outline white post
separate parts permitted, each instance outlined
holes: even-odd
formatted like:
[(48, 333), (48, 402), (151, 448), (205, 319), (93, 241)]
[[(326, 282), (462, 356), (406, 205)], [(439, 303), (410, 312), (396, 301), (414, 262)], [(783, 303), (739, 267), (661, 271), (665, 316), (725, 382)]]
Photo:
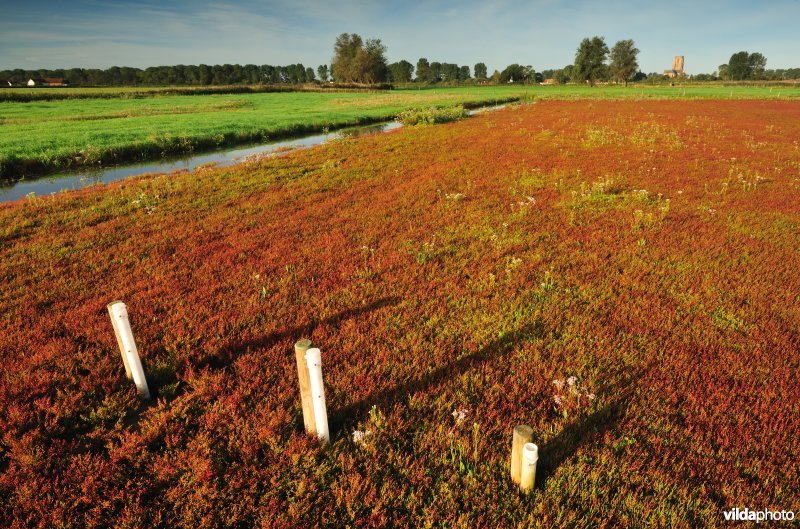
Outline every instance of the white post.
[(297, 366), (304, 426), (307, 434), (316, 433), (316, 426), (315, 422), (313, 401), (308, 366), (305, 356), (306, 353), (313, 345), (311, 341), (307, 339), (302, 339), (294, 345)]
[(134, 338), (130, 326), (127, 309), (124, 303), (120, 301), (112, 304), (109, 307), (112, 319), (115, 323), (115, 327), (118, 332), (119, 342), (123, 350), (122, 352), (127, 361), (126, 368), (129, 368), (132, 378), (140, 396), (144, 399), (149, 399), (150, 395), (148, 386), (145, 377)]
[(534, 488), (536, 469), (538, 458), (538, 448), (536, 444), (532, 443), (526, 443), (523, 448), (520, 487), (523, 493), (528, 493)]
[(519, 485), (521, 481), (521, 469), (523, 465), (523, 454), (524, 446), (532, 441), (534, 431), (529, 425), (518, 425), (513, 429), (512, 442), (512, 448), (510, 466), (510, 473), (512, 480), (515, 484)]
[(126, 373), (127, 379), (132, 380), (132, 375), (123, 343), (121, 337), (118, 324), (113, 311), (113, 307), (118, 304), (122, 304), (122, 301), (113, 301), (106, 306), (109, 313), (116, 338), (118, 346), (120, 350)]
[(317, 348), (309, 348), (306, 352), (305, 356), (307, 363), (309, 372), (316, 430), (319, 439), (325, 444), (330, 441), (328, 426), (324, 387), (321, 364), (321, 351)]

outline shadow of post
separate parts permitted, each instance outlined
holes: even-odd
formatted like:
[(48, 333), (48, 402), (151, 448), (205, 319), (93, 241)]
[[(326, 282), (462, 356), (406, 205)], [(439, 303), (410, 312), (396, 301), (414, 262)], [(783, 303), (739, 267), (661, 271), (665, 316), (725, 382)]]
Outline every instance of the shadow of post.
[[(273, 332), (252, 340), (234, 342), (211, 355), (190, 364), (191, 369), (201, 370), (205, 368), (214, 370), (228, 368), (244, 351), (267, 348), (285, 339), (298, 340), (313, 333), (314, 329), (321, 325), (337, 326), (343, 321), (399, 303), (401, 298), (394, 296), (379, 299), (360, 307), (350, 308), (323, 319), (310, 322), (306, 325), (291, 327), (279, 332)], [(122, 422), (126, 428), (138, 430), (140, 418), (145, 411), (157, 405), (160, 400), (170, 403), (190, 391), (189, 385), (180, 379), (174, 371), (169, 375), (154, 375), (155, 369), (151, 367), (144, 371), (149, 380), (151, 399), (140, 401), (135, 409), (129, 411)], [(176, 384), (175, 389), (167, 395), (160, 391), (167, 384)], [(73, 429), (68, 432), (71, 437), (79, 430)], [(83, 429), (89, 431), (84, 425)]]
[(597, 439), (606, 432), (616, 427), (625, 414), (635, 391), (636, 380), (653, 365), (652, 361), (624, 377), (622, 382), (608, 387), (606, 391), (616, 396), (606, 405), (598, 410), (570, 424), (555, 437), (541, 446), (535, 488), (542, 489), (547, 481), (564, 462), (571, 457), (583, 446)]
[(601, 435), (616, 425), (627, 407), (627, 402), (616, 401), (608, 405), (580, 420), (573, 423), (541, 447), (540, 452), (536, 478), (536, 488), (542, 489), (545, 483), (566, 460), (573, 456), (580, 447)]
[(400, 301), (400, 297), (384, 297), (363, 306), (347, 309), (324, 319), (313, 321), (306, 325), (292, 327), (276, 332), (270, 333), (255, 339), (235, 342), (222, 348), (215, 354), (201, 360), (194, 366), (199, 369), (206, 367), (217, 368), (229, 366), (243, 351), (268, 348), (283, 340), (290, 339), (296, 341), (311, 335), (317, 327), (324, 325), (337, 326), (342, 322), (379, 309), (395, 305)]
[(432, 388), (446, 380), (450, 380), (488, 361), (493, 360), (509, 351), (516, 344), (544, 334), (541, 322), (537, 321), (493, 341), (476, 351), (454, 362), (438, 368), (426, 375), (402, 384), (397, 385), (390, 389), (372, 393), (356, 402), (332, 412), (329, 417), (329, 427), (333, 435), (339, 432), (349, 420), (354, 420), (374, 405), (389, 406), (405, 396)]

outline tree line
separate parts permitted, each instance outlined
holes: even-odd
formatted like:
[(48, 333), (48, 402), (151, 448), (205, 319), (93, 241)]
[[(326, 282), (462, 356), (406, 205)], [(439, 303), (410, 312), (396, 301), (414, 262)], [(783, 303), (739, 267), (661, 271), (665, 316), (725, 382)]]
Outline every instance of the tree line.
[[(486, 64), (481, 62), (475, 64), (471, 72), (469, 66), (436, 61), (420, 58), (415, 65), (405, 59), (389, 64), (386, 58), (386, 47), (378, 38), (364, 40), (357, 34), (343, 33), (336, 39), (331, 67), (320, 66), (320, 78), (325, 81), (329, 72), (334, 81), (348, 83), (352, 82), (369, 83), (381, 82), (404, 83), (460, 83), (468, 81), (490, 81), (496, 84), (515, 83), (538, 83), (550, 78), (557, 83), (586, 83), (593, 85), (599, 82), (618, 82), (626, 85), (632, 81), (665, 79), (664, 73), (645, 74), (639, 69), (638, 58), (639, 51), (631, 39), (619, 40), (610, 49), (603, 37), (596, 36), (583, 39), (577, 48), (574, 63), (559, 69), (552, 69), (538, 72), (530, 65), (511, 64), (489, 76)], [(724, 79), (738, 80), (757, 79), (800, 79), (800, 69), (766, 70), (766, 58), (760, 53), (739, 52), (733, 55), (727, 65), (720, 66), (719, 73), (696, 75), (697, 80)]]
[(800, 79), (800, 68), (769, 70), (766, 69), (767, 60), (765, 56), (759, 52), (749, 53), (746, 51), (741, 51), (731, 55), (728, 63), (720, 65), (716, 74), (720, 79), (727, 80), (773, 80)]
[(16, 85), (24, 85), (30, 78), (63, 78), (73, 85), (131, 86), (144, 85), (219, 85), (273, 83), (278, 84), (293, 84), (315, 82), (316, 78), (314, 69), (299, 63), (285, 66), (261, 65), (248, 64), (243, 66), (236, 64), (212, 65), (183, 65), (150, 67), (145, 69), (115, 66), (107, 69), (85, 69), (81, 68), (25, 70), (19, 69), (0, 71), (0, 79), (9, 80)]
[[(664, 73), (654, 72), (646, 74), (640, 71), (637, 60), (639, 51), (632, 40), (620, 40), (609, 50), (604, 37), (595, 37), (583, 39), (577, 50), (574, 63), (559, 69), (545, 70), (541, 72), (542, 77), (552, 79), (561, 84), (570, 82), (594, 84), (598, 82), (616, 81), (627, 85), (628, 81), (660, 81), (665, 79)], [(762, 53), (741, 51), (733, 54), (728, 63), (720, 65), (717, 71), (711, 74), (703, 73), (692, 75), (691, 79), (699, 81), (728, 80), (752, 80), (775, 81), (800, 79), (800, 68), (778, 69), (766, 69), (767, 59)], [(499, 80), (503, 82), (501, 73)]]
[[(116, 66), (104, 70), (83, 68), (26, 70), (18, 69), (0, 71), (0, 79), (10, 80), (14, 85), (23, 85), (31, 78), (64, 78), (72, 85), (119, 86), (158, 85), (300, 84), (333, 81), (341, 83), (437, 83), (456, 84), (465, 82), (502, 84), (511, 83), (540, 83), (547, 79), (559, 84), (576, 83), (621, 82), (665, 79), (662, 73), (645, 74), (639, 70), (637, 58), (639, 51), (632, 40), (621, 40), (609, 48), (603, 37), (584, 38), (578, 46), (573, 64), (557, 69), (549, 69), (538, 72), (530, 65), (511, 64), (489, 76), (486, 63), (478, 62), (473, 67), (419, 58), (415, 65), (405, 59), (389, 64), (386, 58), (386, 46), (377, 38), (362, 39), (358, 34), (343, 33), (336, 38), (331, 64), (319, 65), (316, 70), (300, 63), (281, 66), (246, 64), (157, 66), (144, 69)], [(722, 64), (714, 74), (697, 74), (692, 77), (697, 80), (800, 80), (800, 68), (766, 70), (767, 59), (762, 53), (741, 51), (733, 54), (728, 63)]]

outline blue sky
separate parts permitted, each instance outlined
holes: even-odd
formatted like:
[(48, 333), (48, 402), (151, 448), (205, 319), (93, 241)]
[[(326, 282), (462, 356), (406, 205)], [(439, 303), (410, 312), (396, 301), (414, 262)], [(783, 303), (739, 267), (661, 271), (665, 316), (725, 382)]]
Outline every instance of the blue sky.
[(334, 39), (342, 31), (380, 38), (388, 48), (389, 61), (406, 59), (415, 64), (418, 58), (471, 65), (484, 61), (491, 71), (515, 62), (541, 70), (570, 64), (582, 37), (603, 35), (610, 46), (618, 40), (632, 38), (640, 50), (639, 63), (644, 72), (667, 70), (676, 54), (685, 55), (687, 73), (712, 72), (738, 50), (762, 52), (768, 59), (768, 68), (800, 67), (800, 0), (621, 1), (495, 0), (366, 1), (282, 0), (172, 0), (131, 2), (119, 0), (0, 0), (0, 69), (74, 67), (147, 66), (202, 63), (283, 64), (299, 62), (312, 67), (330, 61)]

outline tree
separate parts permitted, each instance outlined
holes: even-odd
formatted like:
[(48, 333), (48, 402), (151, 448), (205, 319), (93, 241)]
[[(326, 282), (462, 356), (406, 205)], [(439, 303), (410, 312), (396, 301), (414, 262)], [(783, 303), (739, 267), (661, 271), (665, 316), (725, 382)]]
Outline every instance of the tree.
[(584, 81), (588, 81), (591, 86), (594, 86), (596, 80), (600, 79), (605, 75), (606, 69), (605, 60), (609, 51), (607, 46), (603, 37), (596, 36), (591, 39), (587, 38), (583, 39), (576, 53), (574, 65), (574, 78)]
[(226, 65), (229, 66), (229, 83), (238, 83), (242, 82), (244, 78), (243, 75), (243, 70), (240, 64), (234, 64), (232, 65)]
[(363, 41), (359, 35), (355, 34), (342, 33), (336, 40), (334, 47), (334, 57), (332, 61), (334, 80), (341, 82), (352, 82), (356, 80), (358, 67), (356, 63), (356, 57), (359, 50), (363, 50)]
[(386, 48), (379, 39), (372, 38), (364, 42), (360, 36), (356, 34), (342, 33), (336, 40), (334, 47), (334, 57), (332, 61), (334, 80), (341, 82), (351, 82), (374, 83), (386, 81), (388, 74), (387, 62), (385, 56)]
[[(248, 84), (254, 84), (259, 82), (260, 72), (259, 67), (253, 64), (247, 64), (243, 69), (244, 76), (245, 80)], [(185, 73), (188, 82), (193, 75), (193, 66), (185, 66)]]
[(748, 52), (744, 51), (736, 52), (730, 57), (728, 65), (728, 75), (731, 80), (744, 80), (752, 78), (752, 69), (750, 65)]
[(431, 77), (430, 64), (426, 58), (420, 58), (417, 63), (416, 70), (416, 80), (419, 82), (429, 82), (432, 80)]
[(767, 60), (765, 56), (760, 53), (757, 52), (749, 54), (748, 61), (750, 67), (751, 73), (751, 78), (756, 79), (763, 79), (765, 71)]
[(610, 68), (613, 76), (623, 82), (627, 86), (631, 76), (637, 72), (639, 66), (637, 60), (637, 56), (639, 51), (634, 45), (633, 40), (621, 40), (616, 43), (611, 50), (610, 56), (611, 60)]
[(260, 69), (263, 82), (270, 83), (276, 83), (280, 82), (279, 75), (279, 70), (275, 66), (269, 65), (263, 65)]
[(361, 82), (374, 83), (384, 82), (388, 80), (388, 66), (386, 58), (386, 46), (382, 44), (380, 39), (373, 38), (367, 40), (364, 47), (363, 53), (365, 57), (364, 65), (364, 69), (359, 72), (361, 77)]
[(474, 75), (476, 79), (487, 79), (487, 67), (484, 63), (480, 62), (475, 64), (474, 69)]
[(342, 33), (337, 38), (334, 45), (334, 57), (332, 61), (334, 80), (341, 82), (353, 82), (357, 76), (356, 56), (359, 49), (363, 49), (363, 42), (360, 36), (356, 34), (351, 35), (347, 33)]
[(302, 83), (306, 82), (306, 69), (303, 65), (298, 63), (299, 64), (295, 64), (287, 66), (287, 74), (288, 78), (286, 82), (296, 84)]
[(412, 81), (414, 66), (406, 60), (402, 60), (397, 62), (393, 63), (388, 66), (389, 72), (389, 78), (391, 82), (400, 83), (407, 83)]
[(310, 83), (315, 81), (315, 74), (313, 68), (309, 67), (307, 67), (305, 73), (305, 80)]
[(465, 81), (469, 79), (470, 79), (470, 71), (469, 66), (465, 65), (459, 67), (458, 76), (458, 80), (461, 81)]
[(499, 75), (499, 83), (521, 83), (529, 80), (531, 71), (520, 65), (515, 63), (507, 66)]
[(763, 79), (765, 75), (765, 71), (767, 60), (763, 54), (757, 52), (751, 53), (744, 51), (740, 51), (732, 55), (727, 65), (720, 65), (719, 69), (720, 77), (724, 79), (738, 80), (759, 79)]
[(430, 82), (437, 82), (441, 81), (442, 77), (442, 63), (434, 61), (430, 65), (430, 73), (429, 78)]
[(197, 67), (197, 81), (201, 84), (211, 84), (211, 68), (206, 64), (202, 64)]
[(459, 73), (459, 68), (457, 64), (449, 63), (443, 63), (441, 66), (441, 72), (442, 80), (449, 82), (458, 81)]
[(327, 82), (329, 77), (329, 74), (328, 65), (319, 65), (317, 69), (317, 72), (321, 81), (323, 82)]
[[(112, 66), (111, 68), (107, 69), (104, 81), (106, 81), (102, 84), (109, 84), (116, 85), (121, 84), (121, 72), (120, 68), (116, 66)], [(47, 76), (46, 73), (43, 77)]]
[(525, 83), (532, 83), (541, 82), (543, 79), (543, 77), (535, 71), (531, 65), (523, 66), (523, 79)]

